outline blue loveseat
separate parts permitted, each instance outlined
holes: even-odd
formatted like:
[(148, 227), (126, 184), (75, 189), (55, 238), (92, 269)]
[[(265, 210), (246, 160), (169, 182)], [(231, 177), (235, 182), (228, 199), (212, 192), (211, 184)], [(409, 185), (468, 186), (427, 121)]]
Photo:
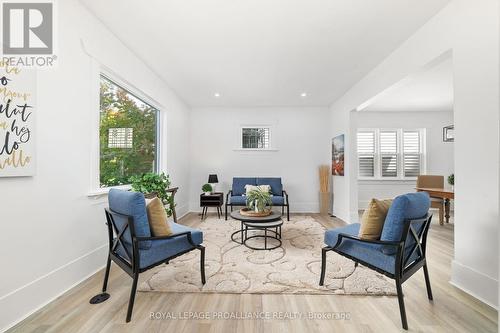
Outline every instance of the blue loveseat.
[(247, 177), (233, 177), (232, 189), (226, 194), (225, 213), (225, 218), (227, 221), (228, 215), (228, 206), (230, 206), (232, 211), (234, 206), (246, 206), (245, 185), (252, 185), (256, 186), (263, 185), (270, 185), (271, 189), (272, 199), (273, 206), (282, 206), (282, 214), (284, 214), (284, 210), (286, 206), (287, 220), (289, 220), (289, 204), (287, 191), (283, 190), (282, 180), (278, 177), (264, 177), (260, 178), (254, 177), (251, 178)]

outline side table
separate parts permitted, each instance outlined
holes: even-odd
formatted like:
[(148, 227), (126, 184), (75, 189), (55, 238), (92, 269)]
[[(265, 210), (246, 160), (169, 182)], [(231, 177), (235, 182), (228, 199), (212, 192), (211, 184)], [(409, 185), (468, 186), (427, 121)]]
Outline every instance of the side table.
[(224, 199), (223, 198), (223, 193), (221, 192), (215, 192), (209, 195), (201, 194), (200, 197), (200, 207), (202, 208), (202, 212), (201, 217), (202, 219), (206, 218), (208, 207), (216, 207), (217, 209), (218, 218), (220, 218), (222, 214), (222, 208)]

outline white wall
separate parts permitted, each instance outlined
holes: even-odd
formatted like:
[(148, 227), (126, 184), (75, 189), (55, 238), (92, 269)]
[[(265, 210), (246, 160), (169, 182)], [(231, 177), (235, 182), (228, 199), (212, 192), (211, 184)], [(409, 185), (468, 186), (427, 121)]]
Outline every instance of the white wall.
[[(284, 186), (290, 197), (291, 212), (317, 212), (319, 184), (318, 165), (330, 163), (330, 139), (328, 127), (329, 112), (327, 108), (306, 108), (293, 107), (289, 108), (196, 108), (191, 111), (191, 211), (199, 211), (199, 195), (203, 184), (207, 182), (209, 173), (217, 173), (219, 182), (217, 190), (226, 192), (230, 189), (233, 177), (242, 176), (257, 176), (282, 177)], [(239, 145), (237, 141), (239, 126), (253, 124), (275, 124), (274, 130), (271, 134), (276, 144), (277, 151), (252, 152), (233, 150)]]
[[(450, 50), (453, 54), (455, 146), (455, 257), (453, 262), (451, 283), (494, 306), (498, 306), (498, 269), (499, 167), (498, 141), (499, 137), (498, 50), (499, 39), (498, 18), (499, 14), (498, 1), (492, 0), (471, 1), (463, 0), (454, 0), (427, 23), (331, 106), (332, 118), (332, 136), (344, 132), (352, 139), (349, 113), (367, 100), (409, 75), (422, 70), (425, 66)], [(337, 208), (337, 214), (348, 220), (357, 212), (357, 196), (352, 196), (356, 189), (355, 164), (353, 160), (355, 149), (349, 149), (346, 164), (349, 169), (341, 185), (335, 188), (335, 198), (342, 198)]]
[[(91, 190), (91, 162), (92, 122), (98, 110), (98, 101), (95, 97), (99, 86), (95, 63), (100, 62), (161, 104), (166, 123), (167, 133), (162, 144), (167, 146), (163, 161), (172, 177), (174, 185), (180, 185), (179, 202), (187, 203), (189, 178), (188, 163), (189, 139), (189, 110), (183, 102), (178, 99), (168, 87), (75, 0), (58, 1), (58, 68), (39, 71), (37, 85), (37, 172), (35, 177), (0, 179), (0, 191), (2, 216), (0, 226), (0, 253), (2, 264), (0, 291), (0, 331), (18, 321), (105, 265), (107, 241), (103, 209), (106, 204), (105, 198), (87, 197), (87, 193)], [(86, 49), (96, 60), (91, 60), (82, 47), (82, 40)], [(187, 212), (187, 206), (180, 204), (180, 214)]]
[[(453, 124), (453, 112), (449, 111), (437, 112), (438, 111), (424, 112), (385, 112), (364, 111), (355, 113), (357, 128), (424, 128), (426, 132), (425, 152), (426, 150), (426, 174), (439, 175), (445, 176), (445, 185), (447, 185), (447, 176), (453, 173), (454, 167), (454, 143), (447, 142), (443, 142), (443, 127)], [(364, 209), (372, 198), (393, 198), (398, 195), (415, 191), (415, 181), (371, 180), (358, 180), (358, 205), (359, 209)]]

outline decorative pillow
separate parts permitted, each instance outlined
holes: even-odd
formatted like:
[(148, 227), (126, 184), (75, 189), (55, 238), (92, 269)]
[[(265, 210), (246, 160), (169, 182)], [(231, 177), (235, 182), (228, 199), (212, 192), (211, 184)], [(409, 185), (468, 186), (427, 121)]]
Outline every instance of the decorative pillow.
[(152, 235), (155, 236), (168, 236), (173, 234), (173, 233), (167, 221), (167, 216), (164, 205), (157, 196), (156, 198), (149, 200), (146, 207), (149, 222)]
[(369, 204), (363, 215), (359, 232), (359, 237), (365, 239), (377, 240), (380, 239), (385, 219), (391, 204), (392, 204), (392, 199), (382, 200), (372, 199)]
[(270, 193), (271, 189), (271, 186), (269, 185), (261, 185), (257, 186), (251, 185), (245, 185), (245, 189), (246, 191), (245, 195), (248, 195), (248, 193), (254, 190), (258, 190)]

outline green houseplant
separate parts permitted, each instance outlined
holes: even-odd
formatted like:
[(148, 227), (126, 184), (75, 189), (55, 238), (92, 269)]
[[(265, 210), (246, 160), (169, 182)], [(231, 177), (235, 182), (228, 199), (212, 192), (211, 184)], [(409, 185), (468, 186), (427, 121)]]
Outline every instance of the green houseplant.
[(207, 183), (202, 186), (202, 191), (206, 194), (204, 195), (209, 195), (211, 194), (213, 189), (211, 185)]
[(248, 209), (253, 210), (257, 212), (263, 212), (267, 209), (270, 209), (272, 206), (272, 201), (270, 193), (266, 191), (259, 189), (255, 189), (246, 194), (246, 202)]
[(164, 203), (167, 216), (171, 217), (175, 204), (173, 200), (173, 196), (167, 192), (171, 184), (169, 176), (164, 173), (159, 174), (151, 172), (140, 175), (131, 176), (129, 180), (133, 191), (144, 193), (146, 197), (152, 197), (156, 196)]
[(452, 186), (453, 188), (454, 184), (454, 174), (450, 174), (452, 175), (449, 175), (447, 181), (448, 179), (448, 184)]

